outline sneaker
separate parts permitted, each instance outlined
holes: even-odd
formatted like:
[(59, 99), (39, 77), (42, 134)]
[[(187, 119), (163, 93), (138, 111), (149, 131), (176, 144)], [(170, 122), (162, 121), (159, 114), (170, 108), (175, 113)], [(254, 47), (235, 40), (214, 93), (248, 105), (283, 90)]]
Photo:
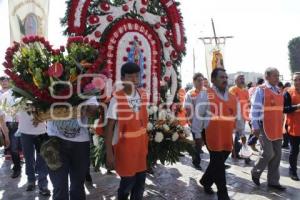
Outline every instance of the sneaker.
[(252, 160), (250, 158), (246, 158), (245, 160), (245, 164), (249, 165), (250, 164)]
[(88, 173), (86, 176), (85, 182), (86, 181), (87, 182), (91, 182), (92, 183), (93, 182), (92, 179), (91, 175)]
[(21, 172), (20, 168), (19, 170), (13, 170), (12, 175), (11, 173), (11, 178), (16, 178), (20, 176)]
[(192, 163), (195, 169), (200, 170), (202, 170), (201, 166), (199, 165), (201, 164), (195, 164), (197, 163), (193, 162)]
[(87, 174), (86, 176), (85, 183), (88, 185), (92, 186), (93, 184), (92, 178), (90, 174)]
[(39, 194), (43, 196), (50, 196), (51, 194), (49, 189), (45, 187), (46, 188), (40, 188), (39, 190)]
[(27, 185), (26, 191), (33, 191), (35, 188), (35, 183), (33, 182), (29, 182)]
[(290, 178), (295, 181), (299, 181), (299, 177), (298, 177), (297, 173), (290, 170), (289, 173)]
[(258, 152), (260, 151), (256, 148), (255, 143), (254, 145), (250, 145), (251, 149), (254, 151)]

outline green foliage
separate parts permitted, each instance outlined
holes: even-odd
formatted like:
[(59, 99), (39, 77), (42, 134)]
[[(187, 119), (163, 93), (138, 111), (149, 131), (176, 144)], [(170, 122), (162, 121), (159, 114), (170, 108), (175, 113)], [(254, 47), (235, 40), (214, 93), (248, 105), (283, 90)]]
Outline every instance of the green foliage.
[(102, 137), (98, 137), (98, 146), (91, 146), (91, 162), (93, 166), (95, 171), (99, 171), (100, 167), (105, 167), (106, 159), (106, 152), (104, 138)]
[(183, 152), (187, 152), (192, 156), (194, 156), (195, 152), (193, 147), (191, 143), (187, 142), (187, 140), (185, 139), (180, 139), (175, 142), (171, 140), (164, 140), (160, 143), (158, 143), (154, 141), (150, 141), (149, 143), (148, 154), (148, 159), (147, 157), (148, 163), (148, 167), (152, 167), (157, 163), (158, 159), (163, 165), (168, 164), (173, 164), (179, 161), (180, 154)]
[(289, 58), (290, 68), (292, 73), (295, 72), (300, 71), (300, 37), (296, 37), (289, 41), (288, 47), (289, 51)]

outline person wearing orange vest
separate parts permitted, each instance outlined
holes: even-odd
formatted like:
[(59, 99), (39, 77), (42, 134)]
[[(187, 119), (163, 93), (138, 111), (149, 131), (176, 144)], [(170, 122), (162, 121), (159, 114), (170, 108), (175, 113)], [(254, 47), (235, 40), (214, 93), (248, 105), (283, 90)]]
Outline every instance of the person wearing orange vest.
[(267, 68), (265, 72), (265, 76), (266, 82), (265, 84), (257, 88), (251, 99), (251, 107), (250, 114), (252, 122), (252, 126), (253, 134), (258, 137), (262, 148), (262, 152), (259, 158), (251, 171), (252, 180), (258, 187), (260, 184), (260, 177), (262, 173), (268, 165), (267, 183), (268, 182), (268, 187), (283, 191), (287, 188), (281, 186), (279, 182), (280, 176), (279, 169), (281, 157), (281, 147), (283, 135), (282, 131), (283, 123), (283, 96), (279, 89), (277, 85), (279, 81), (279, 71), (275, 68)]
[(203, 187), (206, 194), (213, 194), (214, 192), (211, 187), (215, 183), (218, 189), (217, 194), (219, 200), (226, 200), (230, 199), (228, 193), (226, 185), (225, 166), (225, 162), (232, 150), (233, 146), (233, 142), (232, 137), (234, 129), (240, 132), (243, 128), (239, 122), (238, 124), (238, 116), (240, 116), (240, 107), (236, 97), (229, 93), (227, 88), (228, 84), (228, 77), (225, 70), (220, 68), (213, 69), (211, 76), (213, 86), (207, 90), (200, 93), (197, 100), (202, 99), (196, 102), (195, 117), (194, 122), (199, 126), (194, 126), (192, 131), (198, 132), (204, 128), (205, 129), (204, 140), (210, 155), (210, 162), (205, 172), (200, 181), (200, 183)]
[(299, 153), (300, 137), (300, 83), (300, 72), (297, 72), (293, 74), (293, 80), (294, 86), (290, 88), (285, 92), (284, 97), (284, 111), (287, 115), (287, 124), (290, 144), (291, 146), (289, 158), (290, 167), (289, 171), (290, 176), (292, 180), (299, 181), (299, 178), (297, 174), (297, 158)]
[[(249, 121), (249, 95), (248, 91), (245, 87), (245, 80), (244, 75), (240, 74), (237, 74), (235, 78), (235, 83), (236, 85), (231, 87), (229, 90), (230, 93), (235, 96), (240, 104), (241, 108), (243, 122), (244, 128), (245, 126), (245, 122), (248, 121)], [(241, 157), (239, 155), (240, 150), (242, 145), (238, 142), (241, 138), (245, 138), (245, 135), (242, 135), (242, 133), (238, 132), (235, 133), (234, 144), (234, 148), (232, 153), (232, 157), (234, 158), (241, 159)], [(241, 131), (244, 132), (244, 130)]]
[(180, 88), (177, 92), (177, 96), (179, 101), (178, 104), (179, 108), (177, 112), (176, 111), (176, 116), (178, 120), (179, 124), (179, 125), (184, 126), (188, 126), (188, 121), (186, 115), (186, 111), (184, 107), (184, 104), (186, 92), (184, 88)]
[(121, 78), (124, 88), (116, 92), (110, 103), (107, 113), (107, 124), (105, 132), (105, 142), (107, 154), (107, 158), (106, 162), (108, 169), (115, 169), (118, 174), (121, 178), (118, 193), (118, 200), (128, 199), (130, 194), (130, 199), (139, 200), (143, 198), (143, 195), (145, 184), (147, 165), (148, 143), (148, 137), (146, 129), (148, 121), (147, 105), (148, 101), (146, 92), (143, 90), (138, 88), (140, 67), (136, 63), (126, 62), (121, 68)]
[[(283, 130), (283, 141), (282, 148), (285, 149), (289, 149), (289, 140), (288, 127), (286, 121), (286, 113), (285, 116), (284, 114), (285, 118)], [(291, 87), (291, 83), (287, 82), (286, 82), (283, 87), (283, 93), (285, 94), (290, 87)]]
[(200, 92), (203, 90), (203, 75), (200, 73), (195, 73), (193, 77), (193, 82), (194, 88), (188, 91), (185, 96), (184, 105), (186, 112), (187, 119), (189, 119), (192, 131), (193, 138), (195, 142), (195, 152), (196, 152), (192, 159), (193, 159), (192, 163), (196, 169), (201, 170), (201, 165), (200, 167), (201, 159), (200, 154), (203, 153), (202, 148), (203, 144), (202, 135), (201, 137), (202, 130), (195, 132), (193, 127), (198, 126), (200, 125), (195, 122), (195, 113), (196, 101), (201, 101), (199, 100), (198, 100)]

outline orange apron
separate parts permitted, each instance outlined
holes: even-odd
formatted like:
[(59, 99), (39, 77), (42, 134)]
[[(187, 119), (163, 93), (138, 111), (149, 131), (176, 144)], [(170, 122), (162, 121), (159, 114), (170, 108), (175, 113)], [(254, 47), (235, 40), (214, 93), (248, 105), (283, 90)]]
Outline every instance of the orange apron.
[(209, 122), (209, 124), (205, 132), (206, 137), (206, 141), (208, 149), (212, 151), (231, 151), (233, 146), (232, 136), (235, 125), (236, 118), (237, 112), (237, 101), (235, 97), (229, 93), (228, 101), (225, 101), (218, 97), (214, 90), (208, 89), (208, 94), (210, 106), (210, 111), (212, 116)]
[(135, 112), (130, 108), (124, 91), (122, 90), (117, 92), (116, 91), (117, 107), (118, 119), (119, 131), (119, 135), (118, 143), (114, 145), (115, 163), (115, 168), (117, 173), (122, 177), (134, 176), (136, 173), (144, 171), (147, 169), (148, 140), (148, 137), (146, 129), (148, 121), (148, 116), (146, 107), (147, 105), (147, 97), (146, 92), (142, 90), (138, 90), (141, 98), (141, 106), (139, 111)]
[(264, 89), (264, 111), (263, 125), (264, 131), (268, 139), (272, 141), (279, 140), (277, 139), (282, 139), (283, 135), (282, 130), (284, 118), (283, 115), (283, 97), (282, 93), (278, 94), (276, 94), (270, 89), (262, 85), (262, 89)]
[[(288, 131), (290, 135), (295, 136), (300, 136), (300, 111), (299, 109), (294, 112), (290, 113), (287, 114), (287, 119)], [(300, 104), (300, 95), (293, 86), (292, 88), (288, 89), (287, 93), (288, 92), (290, 94), (291, 98), (292, 105), (295, 105)]]
[(236, 86), (232, 86), (234, 87), (230, 88), (229, 92), (237, 98), (240, 104), (241, 108), (242, 116), (245, 121), (249, 121), (249, 94), (247, 90), (246, 89), (242, 89)]

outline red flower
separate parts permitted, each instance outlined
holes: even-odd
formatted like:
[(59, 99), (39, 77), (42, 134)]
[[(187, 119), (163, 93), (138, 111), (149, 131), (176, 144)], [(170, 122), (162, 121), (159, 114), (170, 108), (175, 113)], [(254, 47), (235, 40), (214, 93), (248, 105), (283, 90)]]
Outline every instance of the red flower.
[(63, 52), (65, 51), (65, 47), (64, 46), (60, 46), (60, 51)]
[(26, 36), (22, 38), (22, 42), (26, 44), (29, 42), (28, 37), (26, 37)]
[(58, 78), (63, 74), (63, 65), (60, 63), (57, 62), (55, 63), (49, 67), (48, 72), (49, 76), (55, 77)]
[(83, 41), (85, 42), (83, 43), (89, 43), (89, 40), (86, 36)]

